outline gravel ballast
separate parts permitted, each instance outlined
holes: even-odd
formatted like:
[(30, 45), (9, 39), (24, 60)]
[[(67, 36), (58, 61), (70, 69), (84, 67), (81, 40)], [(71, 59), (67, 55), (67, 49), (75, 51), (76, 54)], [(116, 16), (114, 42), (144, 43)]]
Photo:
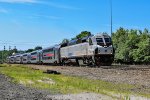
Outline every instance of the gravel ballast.
[[(0, 74), (0, 100), (41, 100), (45, 99), (45, 97), (51, 93), (47, 92), (49, 91), (39, 90), (28, 88), (22, 85), (16, 84), (12, 82), (11, 83), (11, 79), (5, 76)], [(51, 100), (50, 96), (49, 98), (46, 98), (50, 100)]]
[(82, 93), (78, 94), (73, 94), (61, 95), (47, 96), (48, 97), (52, 98), (52, 100), (113, 100), (113, 98), (111, 97), (107, 97), (109, 96), (99, 94), (91, 93)]

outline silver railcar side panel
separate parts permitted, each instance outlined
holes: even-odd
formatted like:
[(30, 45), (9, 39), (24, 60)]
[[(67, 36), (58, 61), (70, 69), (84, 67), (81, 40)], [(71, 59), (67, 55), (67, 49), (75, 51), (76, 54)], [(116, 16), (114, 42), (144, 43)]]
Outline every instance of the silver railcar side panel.
[(28, 54), (24, 54), (22, 57), (22, 63), (25, 64), (30, 63), (30, 54), (26, 53)]
[(32, 64), (36, 64), (40, 62), (40, 56), (38, 51), (30, 53), (30, 61), (28, 61)]
[(16, 56), (16, 60), (15, 58), (16, 61), (15, 62), (19, 64), (20, 63), (22, 63), (22, 56), (20, 55), (21, 56)]
[(59, 60), (60, 56), (59, 58), (60, 53), (59, 55), (60, 46), (56, 46), (52, 47), (46, 48), (41, 51), (41, 62), (44, 63), (59, 63)]
[(79, 57), (88, 56), (90, 54), (88, 50), (89, 46), (89, 43), (80, 43), (82, 44), (78, 44), (66, 47), (61, 48), (60, 51), (61, 58), (68, 58)]

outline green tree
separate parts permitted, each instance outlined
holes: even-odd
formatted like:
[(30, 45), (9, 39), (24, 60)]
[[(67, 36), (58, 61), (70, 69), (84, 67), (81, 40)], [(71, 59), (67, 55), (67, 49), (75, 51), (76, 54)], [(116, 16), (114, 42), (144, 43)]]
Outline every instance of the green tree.
[(112, 38), (116, 53), (115, 56), (115, 61), (117, 62), (124, 63), (128, 63), (133, 64), (131, 63), (139, 64), (144, 63), (146, 64), (150, 62), (150, 35), (148, 29), (144, 29), (144, 31), (138, 30), (132, 30), (134, 29), (129, 30), (122, 28), (118, 29), (114, 34), (113, 32)]
[(36, 50), (41, 50), (43, 48), (41, 46), (37, 46), (33, 49)]
[(83, 31), (75, 37), (77, 38), (75, 39), (79, 39), (87, 36), (91, 36), (91, 32), (87, 31)]
[(150, 63), (150, 34), (148, 34), (148, 30), (145, 31), (144, 29), (143, 35), (142, 33), (139, 37), (139, 41), (137, 45), (138, 48), (134, 50), (134, 54), (133, 55), (135, 62), (142, 63), (147, 63), (145, 64)]
[(34, 49), (30, 49), (26, 50), (26, 54), (27, 53), (34, 51)]
[(64, 43), (68, 43), (69, 41), (69, 39), (63, 39), (62, 44)]
[(115, 50), (115, 61), (118, 62), (126, 62), (124, 61), (128, 60), (129, 57), (128, 56), (129, 53), (128, 50), (126, 43), (126, 41), (128, 37), (128, 32), (130, 31), (123, 29), (125, 28), (121, 28), (117, 30), (115, 34), (114, 32), (112, 35), (112, 38)]
[(91, 36), (92, 35), (91, 32), (87, 31), (83, 31), (77, 35), (75, 36), (77, 37), (71, 38), (71, 40), (82, 39), (84, 37)]

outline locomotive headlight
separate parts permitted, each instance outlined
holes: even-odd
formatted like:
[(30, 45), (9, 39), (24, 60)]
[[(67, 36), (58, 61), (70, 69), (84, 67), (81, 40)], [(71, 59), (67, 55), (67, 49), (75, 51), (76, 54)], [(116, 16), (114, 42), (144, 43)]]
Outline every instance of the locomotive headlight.
[(113, 50), (111, 50), (111, 53), (113, 53)]
[(113, 54), (113, 50), (111, 50), (111, 54)]

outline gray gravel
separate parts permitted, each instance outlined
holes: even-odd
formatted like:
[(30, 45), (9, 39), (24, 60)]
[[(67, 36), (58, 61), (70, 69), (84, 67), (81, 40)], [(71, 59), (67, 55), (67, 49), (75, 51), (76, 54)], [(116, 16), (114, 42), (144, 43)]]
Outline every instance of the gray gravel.
[[(16, 84), (11, 82), (11, 79), (5, 76), (0, 74), (0, 100), (44, 100), (46, 96), (50, 94), (48, 91), (40, 90), (33, 89), (25, 87), (21, 85)], [(48, 99), (47, 97), (47, 100), (51, 100), (50, 96)]]
[[(61, 95), (57, 95), (49, 96), (54, 100), (115, 100), (113, 98), (105, 95), (93, 93), (82, 93), (78, 94), (73, 94)], [(49, 97), (48, 95), (47, 97)]]

